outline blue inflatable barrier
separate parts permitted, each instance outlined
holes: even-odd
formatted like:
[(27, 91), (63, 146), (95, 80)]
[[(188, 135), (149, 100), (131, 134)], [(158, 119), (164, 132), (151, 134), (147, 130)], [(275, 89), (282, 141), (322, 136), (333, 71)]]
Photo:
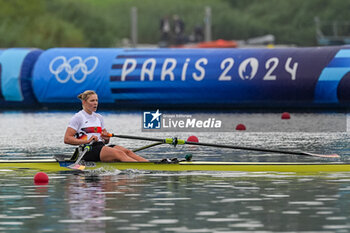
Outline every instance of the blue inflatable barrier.
[(2, 107), (33, 107), (38, 105), (33, 93), (32, 84), (32, 72), (34, 64), (39, 56), (42, 52), (42, 50), (34, 49), (28, 49), (15, 48), (2, 51), (0, 55), (1, 98), (0, 103)]
[(55, 104), (78, 103), (77, 95), (87, 89), (95, 90), (99, 95), (99, 102), (107, 106), (134, 108), (143, 107), (157, 107), (161, 106), (170, 107), (224, 107), (229, 108), (249, 106), (268, 107), (299, 106), (348, 106), (350, 95), (347, 91), (350, 81), (347, 77), (350, 70), (350, 47), (318, 47), (316, 48), (245, 49), (119, 49), (57, 48), (47, 50), (40, 56), (35, 65), (33, 75), (33, 87), (35, 95), (39, 102), (46, 105)]
[[(1, 85), (1, 81), (2, 67), (1, 62), (0, 65), (0, 104), (2, 100), (3, 101), (2, 89)], [(4, 51), (1, 49), (0, 49), (0, 55), (1, 57), (1, 53)]]
[(3, 98), (1, 84), (1, 79), (2, 67), (0, 63), (0, 101), (3, 101)]

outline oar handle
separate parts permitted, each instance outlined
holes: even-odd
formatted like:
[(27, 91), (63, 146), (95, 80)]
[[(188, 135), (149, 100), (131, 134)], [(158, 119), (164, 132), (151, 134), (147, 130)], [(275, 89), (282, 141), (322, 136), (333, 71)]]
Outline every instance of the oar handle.
[(116, 137), (120, 138), (133, 139), (140, 140), (155, 141), (166, 143), (168, 142), (164, 141), (167, 139), (150, 138), (146, 137), (133, 136), (125, 135), (118, 135), (111, 133), (107, 135), (110, 137)]

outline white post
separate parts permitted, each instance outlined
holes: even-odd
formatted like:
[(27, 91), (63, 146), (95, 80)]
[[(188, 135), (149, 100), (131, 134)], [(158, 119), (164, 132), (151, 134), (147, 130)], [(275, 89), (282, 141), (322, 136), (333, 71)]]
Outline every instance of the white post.
[(205, 6), (205, 33), (204, 38), (205, 36), (204, 40), (206, 41), (210, 41), (212, 40), (211, 37), (211, 7), (207, 6), (206, 8)]
[(131, 10), (131, 41), (132, 47), (137, 47), (138, 41), (137, 42), (138, 37), (137, 33), (138, 29), (137, 20), (137, 9), (136, 7), (132, 7)]

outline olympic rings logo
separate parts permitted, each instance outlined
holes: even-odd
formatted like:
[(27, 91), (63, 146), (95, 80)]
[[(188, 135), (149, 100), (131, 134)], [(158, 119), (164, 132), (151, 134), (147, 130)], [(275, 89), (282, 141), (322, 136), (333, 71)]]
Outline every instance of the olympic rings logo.
[[(75, 56), (67, 60), (65, 56), (58, 56), (51, 61), (49, 65), (49, 69), (52, 74), (54, 74), (58, 82), (63, 83), (69, 82), (70, 78), (76, 83), (82, 83), (86, 78), (90, 74), (96, 69), (98, 64), (98, 60), (96, 56), (91, 56), (83, 60), (80, 56)], [(88, 64), (93, 67), (88, 68)]]

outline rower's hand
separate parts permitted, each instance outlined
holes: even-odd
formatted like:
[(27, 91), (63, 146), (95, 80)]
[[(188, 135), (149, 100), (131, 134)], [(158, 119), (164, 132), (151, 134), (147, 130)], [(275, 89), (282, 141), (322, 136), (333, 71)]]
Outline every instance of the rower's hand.
[(103, 130), (101, 133), (101, 138), (106, 142), (104, 143), (109, 143), (110, 137), (110, 133), (107, 132), (107, 130)]
[(98, 137), (94, 135), (95, 136), (91, 136), (86, 144), (88, 144), (94, 141), (97, 142), (98, 141)]

